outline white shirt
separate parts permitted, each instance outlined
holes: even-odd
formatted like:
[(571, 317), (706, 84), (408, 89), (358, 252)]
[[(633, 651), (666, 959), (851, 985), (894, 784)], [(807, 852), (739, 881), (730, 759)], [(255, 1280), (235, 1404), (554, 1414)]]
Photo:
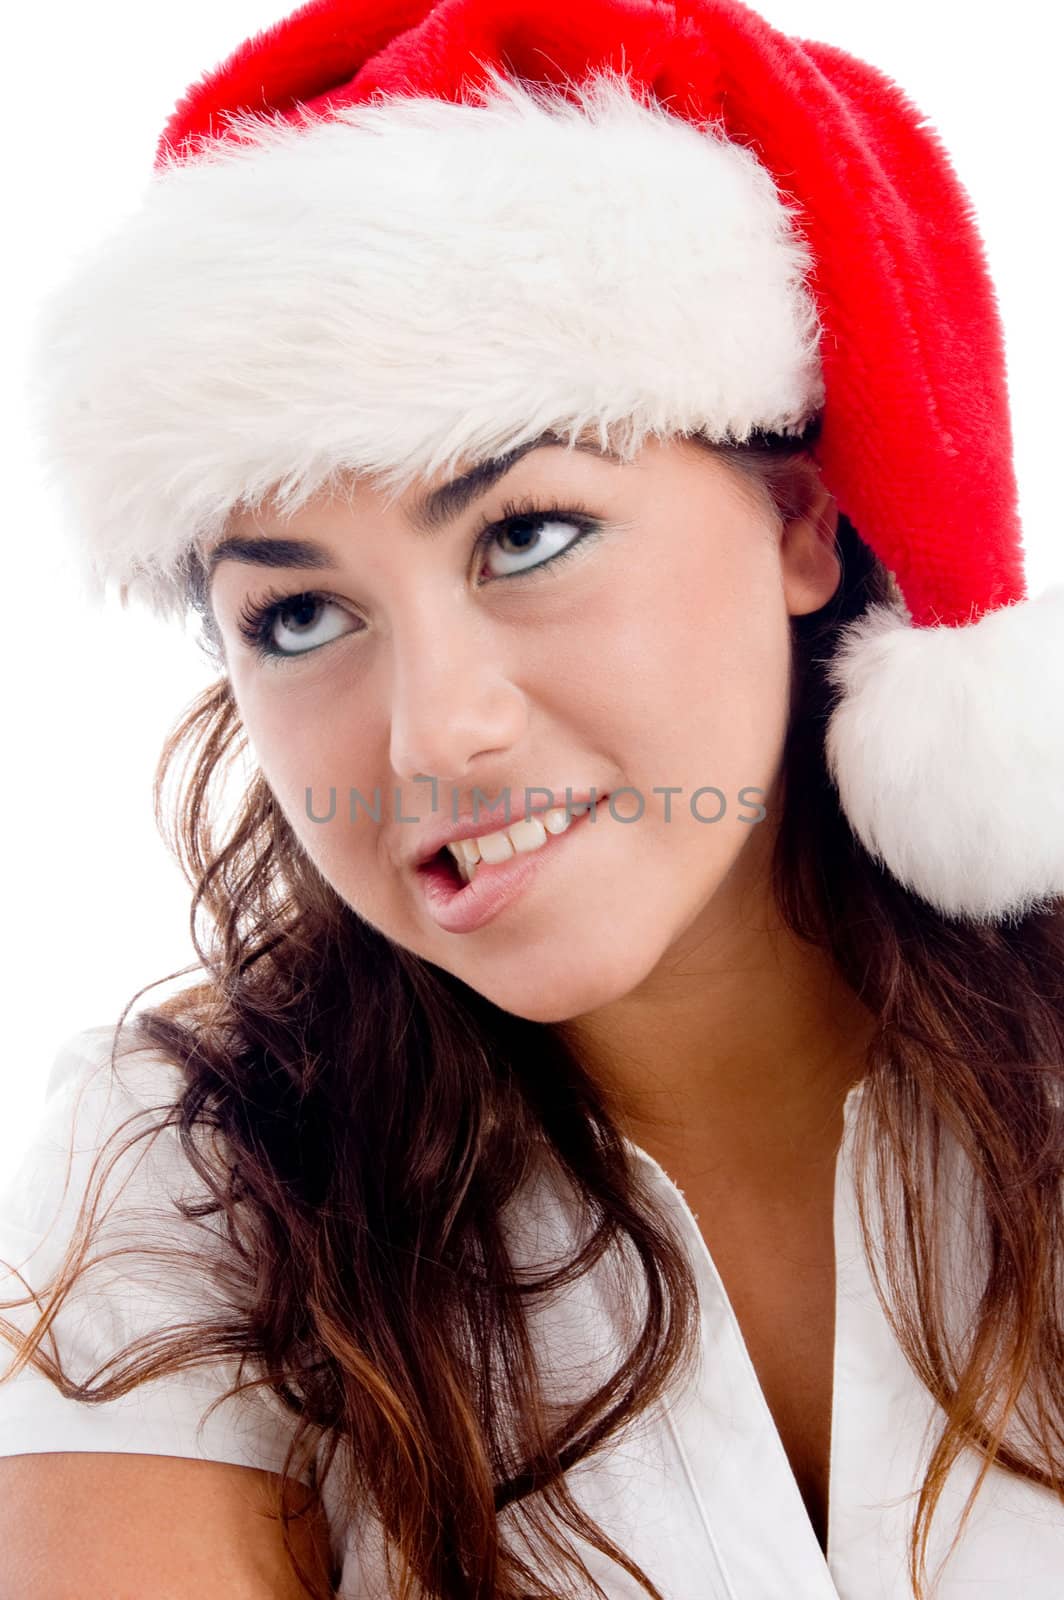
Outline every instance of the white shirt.
[[(661, 1166), (635, 1145), (662, 1205), (675, 1214), (697, 1275), (702, 1329), (700, 1360), (693, 1378), (568, 1475), (577, 1502), (652, 1577), (668, 1600), (911, 1600), (906, 1568), (909, 1519), (941, 1414), (909, 1367), (879, 1306), (865, 1261), (856, 1216), (852, 1163), (852, 1123), (863, 1084), (847, 1096), (835, 1185), (836, 1311), (828, 1550), (821, 1551), (724, 1288), (690, 1207)], [(103, 1406), (66, 1400), (32, 1369), (0, 1384), (0, 1455), (59, 1450), (116, 1451), (198, 1457), (280, 1471), (293, 1423), (278, 1401), (260, 1391), (228, 1401), (203, 1422), (205, 1407), (235, 1377), (235, 1361), (160, 1380)], [(179, 1071), (147, 1050), (123, 1055), (114, 1080), (108, 1064), (113, 1028), (85, 1029), (65, 1043), (52, 1067), (44, 1115), (23, 1161), (0, 1195), (0, 1256), (37, 1285), (60, 1258), (97, 1149), (123, 1118), (174, 1099), (181, 1083)], [(933, 1600), (1064, 1600), (1064, 1506), (1049, 1491), (992, 1468)], [(138, 1334), (204, 1315), (219, 1293), (198, 1276), (144, 1254), (111, 1264), (59, 1317), (54, 1330), (63, 1356), (81, 1380)], [(615, 1368), (637, 1314), (638, 1272), (627, 1283), (609, 1255), (547, 1307), (538, 1298), (529, 1311), (540, 1356), (567, 1401)], [(217, 1218), (194, 1224), (165, 1211), (167, 1194), (196, 1195), (200, 1186), (172, 1127), (125, 1158), (109, 1194), (131, 1173), (107, 1222), (101, 1252), (121, 1239), (218, 1250)], [(545, 1272), (548, 1259), (572, 1255), (580, 1234), (570, 1197), (537, 1179), (505, 1222), (515, 1255)], [(349, 1523), (338, 1505), (343, 1451), (321, 1490), (345, 1600), (386, 1600), (378, 1529), (371, 1518)], [(929, 1576), (945, 1553), (979, 1462), (967, 1452), (952, 1471), (932, 1527)], [(612, 1600), (634, 1600), (646, 1592), (589, 1544), (575, 1539), (580, 1554)], [(978, 1277), (958, 1231), (958, 1317)], [(959, 1188), (942, 1224), (958, 1228), (966, 1209)], [(499, 1521), (508, 1542), (522, 1539), (509, 1507)], [(66, 1196), (61, 1193), (74, 1126), (77, 1146)], [(9, 1274), (2, 1274), (0, 1296), (26, 1292)], [(31, 1321), (24, 1308), (2, 1313), (23, 1328)]]

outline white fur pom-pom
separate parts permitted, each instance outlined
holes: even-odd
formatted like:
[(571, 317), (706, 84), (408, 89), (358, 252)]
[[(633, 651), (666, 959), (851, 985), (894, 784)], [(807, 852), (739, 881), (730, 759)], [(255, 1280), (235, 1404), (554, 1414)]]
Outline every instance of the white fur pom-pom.
[(1064, 585), (989, 612), (970, 625), (913, 628), (901, 611), (879, 604), (845, 628), (828, 676), (840, 694), (826, 736), (826, 759), (845, 814), (865, 847), (899, 882), (947, 916), (984, 923), (1018, 919), (1064, 895)]

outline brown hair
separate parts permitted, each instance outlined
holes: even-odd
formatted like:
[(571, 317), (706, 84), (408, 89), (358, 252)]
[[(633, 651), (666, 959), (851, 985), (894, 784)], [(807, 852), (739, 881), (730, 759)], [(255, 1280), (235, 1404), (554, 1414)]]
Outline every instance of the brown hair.
[[(241, 1355), (237, 1387), (267, 1386), (283, 1401), (295, 1425), (277, 1493), (286, 1545), (309, 1595), (323, 1592), (299, 1566), (279, 1488), (311, 1460), (321, 1430), (324, 1474), (342, 1441), (350, 1452), (353, 1519), (371, 1506), (397, 1559), (400, 1600), (517, 1600), (557, 1593), (499, 1538), (498, 1513), (509, 1508), (603, 1594), (547, 1513), (615, 1560), (658, 1600), (658, 1588), (573, 1502), (564, 1476), (688, 1372), (698, 1344), (697, 1290), (681, 1241), (645, 1190), (595, 1083), (553, 1029), (504, 1013), (452, 976), (392, 943), (354, 914), (315, 870), (259, 773), (247, 783), (234, 816), (217, 816), (221, 775), (246, 746), (227, 679), (203, 692), (171, 733), (157, 770), (156, 818), (194, 889), (190, 924), (208, 979), (133, 1017), (139, 1043), (163, 1053), (183, 1074), (184, 1090), (168, 1111), (190, 1161), (212, 1196), (233, 1253), (230, 1308), (195, 1331), (177, 1330), (96, 1385), (72, 1383), (38, 1348), (80, 1270), (88, 1235), (78, 1234), (50, 1288), (50, 1303), (25, 1339), (1, 1318), (7, 1338), (67, 1395), (104, 1402), (151, 1379), (219, 1356)], [(844, 567), (837, 595), (815, 615), (793, 619), (792, 716), (784, 752), (784, 809), (773, 862), (773, 886), (784, 920), (800, 937), (826, 949), (876, 1020), (855, 1132), (862, 1228), (871, 1248), (870, 1202), (882, 1207), (887, 1252), (875, 1284), (909, 1362), (946, 1413), (912, 1522), (910, 1573), (922, 1595), (930, 1521), (952, 1463), (964, 1448), (1064, 1496), (1064, 1339), (1059, 1297), (1064, 1159), (1064, 908), (994, 927), (955, 924), (906, 891), (865, 853), (842, 815), (823, 760), (830, 703), (826, 670), (840, 629), (891, 590), (891, 579), (844, 516), (835, 543)], [(645, 1278), (646, 1313), (624, 1360), (604, 1384), (562, 1417), (550, 1411), (525, 1321), (524, 1296), (551, 1294), (591, 1268), (608, 1250), (634, 1246)], [(588, 1242), (563, 1267), (530, 1282), (517, 1280), (501, 1228), (501, 1213), (539, 1158), (572, 1186)], [(953, 1338), (942, 1299), (945, 1265), (933, 1221), (944, 1136), (953, 1136), (971, 1163), (987, 1273), (963, 1339)], [(805, 506), (815, 426), (800, 440), (762, 435), (743, 445), (708, 445), (762, 487), (783, 518)], [(181, 756), (183, 794), (165, 809), (162, 792)], [(191, 1138), (197, 1126), (223, 1135), (211, 1154)], [(191, 601), (211, 633), (193, 568)]]

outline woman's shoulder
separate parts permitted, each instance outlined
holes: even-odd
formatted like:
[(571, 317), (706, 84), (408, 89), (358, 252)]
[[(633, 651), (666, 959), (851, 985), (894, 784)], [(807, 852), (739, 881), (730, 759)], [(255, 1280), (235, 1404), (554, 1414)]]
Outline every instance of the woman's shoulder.
[(154, 1045), (146, 1043), (139, 1031), (135, 1017), (122, 1024), (113, 1022), (84, 1026), (64, 1037), (54, 1048), (45, 1087), (46, 1103), (61, 1096), (72, 1086), (82, 1081), (92, 1085), (95, 1092), (102, 1092), (105, 1085), (134, 1097), (145, 1094), (151, 1097), (158, 1087), (179, 1090), (183, 1082), (182, 1068)]
[[(86, 1242), (68, 1292), (59, 1303), (41, 1348), (61, 1360), (65, 1377), (94, 1389), (124, 1373), (132, 1356), (187, 1344), (191, 1360), (109, 1399), (83, 1400), (62, 1394), (34, 1365), (10, 1372), (12, 1339), (0, 1340), (0, 1456), (40, 1450), (97, 1450), (187, 1456), (281, 1470), (293, 1422), (269, 1390), (258, 1386), (222, 1400), (238, 1377), (235, 1359), (219, 1355), (217, 1342), (201, 1338), (205, 1329), (243, 1326), (245, 1275), (210, 1185), (189, 1155), (211, 1132), (182, 1128), (173, 1112), (186, 1077), (181, 1066), (141, 1040), (136, 1029), (107, 1024), (83, 1028), (65, 1037), (52, 1053), (42, 1108), (17, 1163), (0, 1186), (0, 1315), (20, 1339), (31, 1333), (59, 1275), (68, 1273), (71, 1248)], [(30, 1290), (42, 1300), (20, 1304)]]
[[(14, 1227), (37, 1232), (48, 1219), (45, 1214), (66, 1208), (90, 1179), (96, 1158), (104, 1150), (117, 1157), (110, 1182), (124, 1179), (142, 1192), (157, 1184), (166, 1169), (182, 1172), (185, 1187), (194, 1179), (171, 1112), (185, 1084), (181, 1067), (155, 1048), (144, 1045), (135, 1027), (106, 1023), (79, 1028), (53, 1047), (44, 1087), (44, 1097), (22, 1143), (14, 1166), (0, 1187), (0, 1228), (5, 1234)], [(127, 1139), (135, 1140), (127, 1151), (115, 1148)]]

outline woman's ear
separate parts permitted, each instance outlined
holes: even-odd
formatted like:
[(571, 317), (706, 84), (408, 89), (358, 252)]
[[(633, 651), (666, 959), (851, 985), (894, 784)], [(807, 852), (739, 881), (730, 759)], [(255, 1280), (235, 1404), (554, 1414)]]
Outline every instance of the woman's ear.
[(793, 616), (813, 613), (829, 602), (838, 588), (842, 575), (841, 562), (834, 549), (839, 506), (816, 474), (812, 479), (806, 511), (783, 524), (779, 548), (784, 591), (789, 614)]

